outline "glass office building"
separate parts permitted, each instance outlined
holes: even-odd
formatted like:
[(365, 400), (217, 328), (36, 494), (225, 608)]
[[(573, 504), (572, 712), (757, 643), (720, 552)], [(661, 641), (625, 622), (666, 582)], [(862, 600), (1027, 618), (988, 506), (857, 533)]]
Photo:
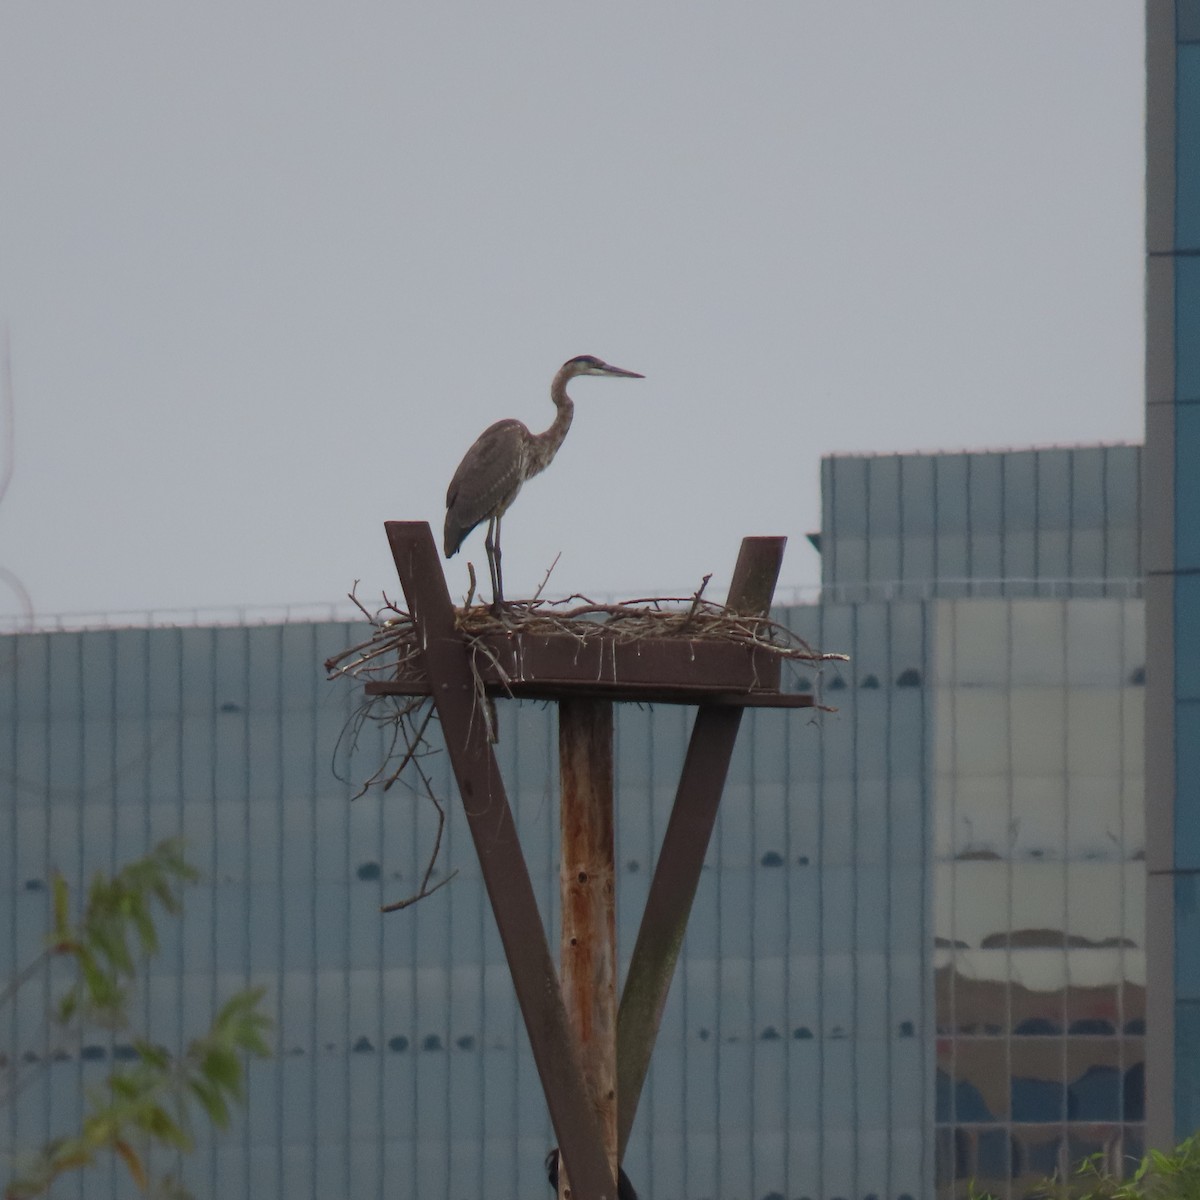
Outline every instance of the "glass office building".
[(1200, 473), (1200, 138), (1200, 6), (1187, 0), (1149, 0), (1147, 5), (1146, 420), (1147, 719), (1146, 724), (1149, 936), (1148, 1129), (1154, 1145), (1167, 1147), (1200, 1128), (1200, 894), (1196, 889), (1200, 862)]
[(823, 528), (818, 538), (825, 596), (843, 599), (866, 597), (1127, 596), (1141, 576), (1139, 507), (1140, 451), (1132, 446), (1039, 449), (1001, 452), (830, 457), (822, 463)]
[(1001, 1197), (1023, 1196), (1038, 1180), (1090, 1153), (1103, 1152), (1115, 1168), (1140, 1153), (1144, 1142), (1145, 981), (1145, 859), (1142, 738), (1145, 665), (1140, 550), (1140, 448), (1115, 446), (967, 454), (835, 458), (824, 461), (824, 526), (820, 539), (827, 595), (928, 597), (927, 698), (936, 994), (935, 1172), (938, 1196), (964, 1195), (972, 1178)]
[[(400, 789), (355, 801), (330, 770), (335, 746), (357, 689), (323, 681), (320, 662), (359, 634), (353, 625), (317, 624), (267, 627), (103, 630), (16, 635), (0, 639), (3, 793), (0, 815), (0, 977), (35, 955), (48, 919), (47, 871), (56, 866), (78, 881), (139, 855), (160, 838), (182, 832), (205, 881), (188, 891), (185, 915), (152, 965), (138, 1012), (150, 1037), (174, 1046), (204, 1027), (220, 998), (245, 984), (265, 984), (276, 1025), (276, 1058), (251, 1065), (245, 1117), (185, 1162), (183, 1176), (198, 1196), (318, 1198), (395, 1195), (454, 1198), (551, 1196), (541, 1165), (553, 1137), (465, 824), (452, 803), (440, 869), (460, 872), (447, 887), (405, 912), (380, 917), (379, 904), (412, 892), (434, 835), (433, 812)], [(925, 743), (924, 604), (811, 606), (782, 613), (810, 638), (854, 654), (855, 670), (827, 681), (842, 713), (814, 722), (807, 713), (748, 713), (625, 1167), (644, 1198), (925, 1197), (931, 1177), (932, 993)], [(691, 723), (686, 709), (621, 707), (617, 727), (619, 939), (629, 955)], [(79, 1116), (82, 1090), (129, 1054), (121, 1034), (75, 1044), (45, 1027), (46, 989), (38, 984), (0, 1015), (8, 1066), (27, 1069), (31, 1084), (1, 1115), (6, 1152), (62, 1132)], [(557, 891), (556, 743), (553, 708), (502, 704), (499, 753), (543, 913), (554, 923)], [(90, 1199), (129, 1193), (120, 1167), (63, 1180), (56, 1193)], [(443, 795), (452, 795), (442, 756), (433, 776)], [(350, 769), (370, 770), (370, 749)]]
[[(1023, 1194), (1026, 1180), (1090, 1149), (1133, 1154), (1142, 1143), (1145, 975), (1141, 759), (1142, 633), (1137, 447), (834, 459), (824, 462), (823, 602), (779, 610), (778, 616), (814, 645), (851, 654), (851, 663), (787, 685), (815, 689), (834, 713), (748, 711), (625, 1167), (644, 1200), (910, 1200), (962, 1194), (973, 1175), (1003, 1196)], [(339, 732), (359, 697), (354, 686), (324, 682), (320, 662), (359, 634), (355, 625), (332, 624), (49, 632), (0, 638), (3, 792), (0, 802), (0, 975), (35, 954), (48, 918), (47, 871), (56, 866), (80, 880), (181, 832), (205, 877), (151, 969), (139, 1011), (150, 1036), (176, 1046), (205, 1024), (220, 997), (245, 984), (264, 984), (276, 1023), (276, 1058), (252, 1065), (245, 1118), (184, 1163), (184, 1178), (200, 1197), (550, 1196), (540, 1165), (553, 1137), (466, 827), (452, 802), (439, 870), (459, 875), (415, 908), (381, 918), (379, 904), (412, 892), (434, 836), (434, 811), (400, 789), (355, 800), (332, 769)], [(687, 709), (620, 707), (617, 721), (618, 938), (629, 955), (687, 742)], [(79, 1112), (81, 1091), (128, 1053), (120, 1035), (73, 1044), (45, 1027), (46, 988), (35, 987), (0, 1014), (7, 1064), (29, 1070), (30, 1087), (1, 1113), (6, 1151), (61, 1132)], [(553, 708), (502, 703), (499, 754), (543, 914), (557, 921), (557, 766)], [(128, 1189), (118, 1166), (62, 1183), (63, 1196), (113, 1197)], [(454, 800), (443, 757), (430, 760), (437, 789)], [(345, 769), (360, 778), (374, 765), (369, 745)]]
[(1100, 1151), (1115, 1168), (1142, 1152), (1144, 1139), (1145, 881), (1142, 769), (1143, 611), (1139, 599), (946, 600), (936, 607), (933, 700), (938, 1056), (938, 1155), (940, 1180), (977, 1178), (999, 1195), (1024, 1195), (1023, 1186)]

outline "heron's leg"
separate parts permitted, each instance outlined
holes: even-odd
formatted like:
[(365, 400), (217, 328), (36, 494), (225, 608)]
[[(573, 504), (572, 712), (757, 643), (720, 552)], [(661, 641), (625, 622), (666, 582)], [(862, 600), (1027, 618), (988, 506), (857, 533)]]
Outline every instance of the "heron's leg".
[(488, 523), (487, 530), (485, 536), (485, 549), (488, 561), (489, 571), (493, 597), (493, 610), (498, 610), (502, 600), (500, 585), (498, 577), (498, 564), (495, 539), (497, 521), (495, 517), (490, 517)]
[(489, 571), (489, 575), (493, 596), (493, 602), (495, 599), (495, 570), (492, 539), (494, 523), (494, 518), (489, 518), (485, 534), (484, 542)]
[(493, 540), (493, 549), (495, 564), (495, 577), (496, 583), (495, 598), (497, 606), (503, 606), (503, 597), (500, 536), (501, 528), (501, 516), (497, 515), (495, 519), (495, 530)]

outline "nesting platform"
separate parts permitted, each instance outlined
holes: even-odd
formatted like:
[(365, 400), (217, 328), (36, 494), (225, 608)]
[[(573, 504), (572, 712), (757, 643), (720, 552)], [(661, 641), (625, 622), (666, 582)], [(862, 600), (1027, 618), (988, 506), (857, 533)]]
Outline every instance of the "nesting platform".
[[(488, 696), (543, 700), (558, 700), (582, 696), (619, 701), (648, 703), (715, 704), (723, 706), (805, 708), (813, 706), (812, 693), (781, 693), (781, 657), (767, 649), (732, 642), (649, 637), (630, 640), (605, 635), (599, 625), (596, 633), (583, 639), (566, 634), (542, 634), (514, 631), (473, 635), (474, 664)], [(367, 695), (431, 695), (429, 678), (415, 670), (391, 680), (372, 680), (365, 685)]]
[[(398, 666), (396, 678), (369, 680), (366, 694), (432, 697), (561, 1151), (560, 1196), (578, 1200), (616, 1200), (616, 1172), (628, 1142), (744, 711), (746, 707), (811, 708), (813, 695), (780, 691), (782, 655), (752, 640), (622, 635), (597, 624), (594, 632), (545, 632), (518, 625), (465, 635), (452, 605), (431, 531), (424, 522), (388, 522), (385, 526), (411, 617), (417, 652)], [(613, 701), (696, 705), (694, 725), (618, 1006), (614, 904)], [(485, 696), (557, 701), (560, 712), (562, 971), (556, 970), (482, 710)], [(782, 560), (784, 538), (746, 538), (734, 571), (726, 611), (765, 622)]]

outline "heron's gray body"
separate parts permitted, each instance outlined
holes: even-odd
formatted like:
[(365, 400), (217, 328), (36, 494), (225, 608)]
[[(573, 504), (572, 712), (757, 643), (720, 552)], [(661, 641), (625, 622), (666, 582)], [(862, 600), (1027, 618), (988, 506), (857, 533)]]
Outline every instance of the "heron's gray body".
[(447, 511), (444, 529), (444, 551), (447, 559), (455, 554), (470, 532), (485, 520), (489, 523), (485, 542), (496, 608), (502, 604), (500, 520), (515, 499), (525, 481), (544, 470), (554, 458), (572, 423), (574, 407), (565, 390), (568, 380), (583, 374), (643, 378), (637, 373), (613, 367), (592, 356), (579, 356), (564, 363), (553, 379), (550, 396), (557, 410), (552, 426), (536, 436), (519, 420), (507, 419), (494, 423), (473, 443), (454, 474), (446, 498)]
[(473, 444), (458, 467), (447, 491), (444, 548), (447, 559), (456, 553), (469, 533), (484, 520), (502, 517), (515, 499), (525, 481), (544, 470), (553, 458), (570, 426), (574, 408), (568, 398), (565, 419), (562, 408), (554, 424), (540, 439), (554, 432), (554, 440), (541, 441), (519, 420), (505, 419), (492, 424)]

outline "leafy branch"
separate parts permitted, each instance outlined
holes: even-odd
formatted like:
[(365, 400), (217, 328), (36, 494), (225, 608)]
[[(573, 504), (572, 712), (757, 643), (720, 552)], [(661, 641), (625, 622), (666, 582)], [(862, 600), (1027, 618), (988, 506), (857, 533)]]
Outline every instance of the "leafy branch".
[(128, 1026), (129, 986), (136, 976), (135, 953), (129, 942), (133, 937), (140, 956), (152, 957), (158, 952), (158, 939), (151, 908), (154, 901), (172, 917), (183, 912), (177, 885), (196, 881), (200, 874), (185, 860), (180, 838), (161, 842), (148, 855), (125, 866), (112, 878), (99, 873), (92, 879), (83, 913), (77, 925), (70, 920), (70, 887), (61, 873), (55, 872), (52, 882), (54, 927), (48, 941), (53, 954), (75, 958), (80, 978), (61, 996), (55, 1016), (62, 1025), (78, 1015), (113, 1031)]
[[(5, 1187), (4, 1200), (28, 1200), (45, 1195), (60, 1175), (90, 1166), (106, 1153), (117, 1155), (140, 1191), (179, 1197), (188, 1195), (173, 1178), (155, 1179), (143, 1159), (146, 1147), (190, 1154), (195, 1145), (193, 1113), (198, 1107), (217, 1129), (229, 1127), (232, 1105), (243, 1101), (244, 1057), (270, 1055), (265, 1036), (272, 1022), (258, 1009), (265, 989), (255, 988), (238, 992), (221, 1007), (209, 1029), (178, 1055), (144, 1038), (133, 1038), (134, 1062), (110, 1072), (103, 1087), (88, 1090), (86, 1112), (78, 1132), (52, 1140), (24, 1157), (19, 1174)], [(155, 908), (175, 917), (183, 911), (179, 885), (196, 880), (199, 874), (184, 858), (180, 840), (161, 842), (150, 854), (130, 864), (111, 877), (99, 874), (92, 880), (80, 919), (72, 921), (70, 887), (60, 873), (52, 877), (53, 923), (46, 949), (0, 991), (0, 1006), (8, 1002), (52, 959), (66, 959), (75, 966), (75, 978), (52, 1008), (52, 1017), (59, 1026), (91, 1024), (113, 1031), (129, 1026), (129, 1002), (140, 962), (158, 952)], [(19, 1089), (10, 1085), (0, 1096), (10, 1101)]]
[[(1079, 1164), (1070, 1178), (1046, 1180), (1032, 1195), (1042, 1200), (1193, 1200), (1200, 1195), (1200, 1132), (1185, 1140), (1170, 1154), (1152, 1148), (1128, 1179), (1114, 1174), (1102, 1153), (1090, 1156)], [(968, 1194), (969, 1200), (995, 1200), (991, 1193), (979, 1190), (972, 1182)]]

